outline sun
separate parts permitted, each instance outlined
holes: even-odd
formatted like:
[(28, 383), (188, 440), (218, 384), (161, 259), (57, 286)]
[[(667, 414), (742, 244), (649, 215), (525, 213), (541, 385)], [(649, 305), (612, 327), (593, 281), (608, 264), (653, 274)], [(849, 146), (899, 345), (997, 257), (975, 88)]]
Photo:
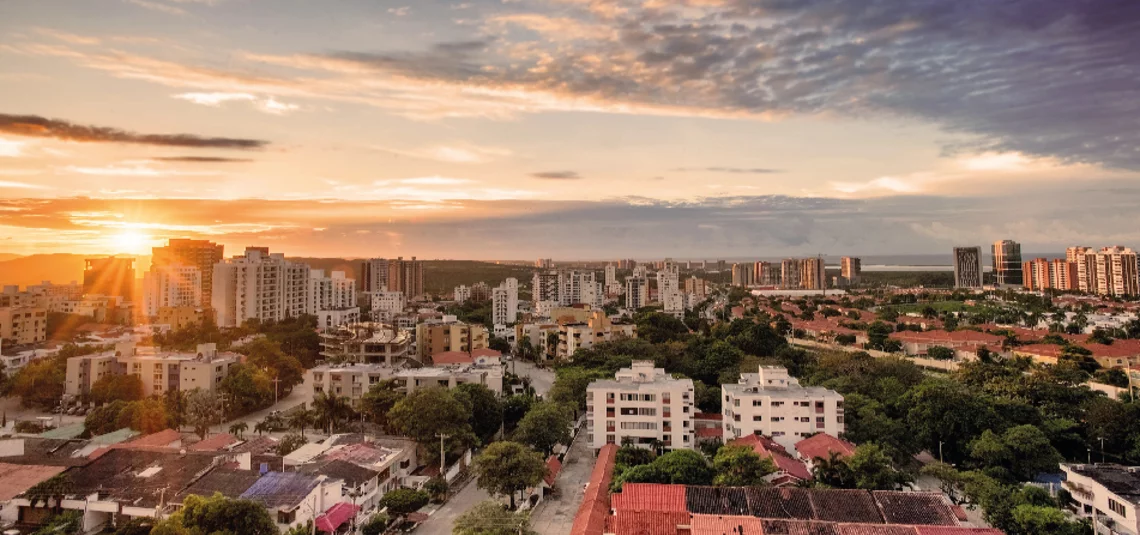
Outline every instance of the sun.
[(137, 254), (143, 254), (147, 253), (151, 241), (151, 237), (143, 233), (133, 230), (125, 230), (110, 237), (110, 242), (114, 247), (116, 253)]

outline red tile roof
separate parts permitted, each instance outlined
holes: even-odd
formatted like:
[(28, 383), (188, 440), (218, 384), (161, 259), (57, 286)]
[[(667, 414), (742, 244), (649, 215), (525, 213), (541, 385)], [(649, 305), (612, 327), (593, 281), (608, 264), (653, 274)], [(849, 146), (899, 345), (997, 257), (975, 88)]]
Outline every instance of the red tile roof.
[(605, 529), (610, 510), (609, 486), (612, 480), (617, 448), (615, 444), (608, 444), (600, 448), (583, 501), (576, 515), (572, 526), (571, 535), (601, 535)]
[(974, 528), (956, 527), (934, 526), (916, 526), (917, 535), (1004, 535), (1004, 532), (995, 528)]
[(23, 465), (0, 463), (0, 502), (5, 502), (25, 492), (32, 487), (64, 471), (67, 467), (61, 466)]
[(801, 458), (810, 461), (817, 458), (828, 459), (831, 452), (837, 452), (841, 458), (850, 456), (854, 454), (856, 447), (854, 444), (824, 433), (819, 433), (796, 443), (795, 447)]
[(167, 447), (173, 443), (181, 440), (181, 435), (178, 431), (171, 429), (167, 429), (162, 431), (143, 436), (120, 445), (125, 448), (140, 447)]
[(835, 526), (837, 535), (916, 535), (916, 531), (914, 527), (910, 526), (888, 525), (864, 524), (839, 524)]
[(446, 351), (432, 355), (432, 362), (437, 365), (456, 364), (470, 364), (474, 362), (474, 359), (472, 355), (466, 352), (456, 351)]
[(622, 486), (622, 492), (612, 496), (613, 509), (619, 511), (649, 511), (672, 512), (687, 512), (686, 497), (686, 487), (681, 485), (646, 483), (627, 483)]
[(470, 353), (472, 357), (488, 357), (486, 356), (495, 357), (502, 357), (502, 353), (496, 350), (488, 348), (482, 348), (474, 350)]
[(752, 516), (722, 515), (693, 514), (690, 534), (695, 535), (764, 535), (761, 519)]
[(689, 525), (692, 520), (689, 512), (637, 511), (623, 511), (610, 518), (606, 532), (618, 535), (677, 535), (679, 526)]
[(547, 472), (546, 476), (544, 477), (544, 481), (548, 487), (553, 487), (558, 475), (562, 469), (562, 465), (557, 456), (551, 455), (546, 462)]
[(766, 437), (755, 435), (750, 435), (729, 441), (728, 445), (740, 445), (751, 447), (759, 456), (772, 458), (778, 469), (791, 476), (801, 480), (811, 479), (811, 475), (805, 464), (791, 457), (783, 447)]
[(234, 436), (227, 433), (221, 433), (200, 441), (187, 448), (192, 451), (218, 451), (238, 442)]
[(362, 507), (346, 502), (341, 502), (334, 505), (323, 514), (317, 518), (315, 523), (318, 530), (324, 532), (333, 533), (346, 522), (355, 516)]

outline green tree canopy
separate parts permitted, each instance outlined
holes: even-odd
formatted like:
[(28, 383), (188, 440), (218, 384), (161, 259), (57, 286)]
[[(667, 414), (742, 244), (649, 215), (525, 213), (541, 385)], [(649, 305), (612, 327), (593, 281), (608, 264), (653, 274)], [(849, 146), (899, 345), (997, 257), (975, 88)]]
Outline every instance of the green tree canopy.
[(470, 408), (456, 397), (452, 391), (441, 387), (418, 389), (395, 404), (389, 413), (388, 418), (395, 430), (422, 445), (430, 458), (438, 449), (440, 434), (447, 435), (453, 443), (470, 444), (474, 439), (471, 423), (472, 414)]
[(390, 514), (398, 516), (402, 516), (418, 510), (428, 504), (430, 500), (430, 496), (427, 492), (404, 488), (400, 488), (387, 492), (380, 500), (378, 504), (381, 508), (387, 508)]
[(772, 459), (768, 457), (761, 457), (748, 446), (726, 446), (720, 447), (713, 460), (713, 469), (715, 473), (713, 484), (723, 486), (763, 486), (768, 484), (765, 477), (776, 472), (776, 467)]
[(141, 380), (137, 375), (129, 374), (109, 374), (97, 380), (90, 388), (89, 400), (99, 405), (119, 400), (124, 401), (134, 401), (141, 400), (144, 396), (144, 388)]
[(497, 395), (484, 385), (473, 383), (466, 383), (456, 386), (455, 397), (470, 408), (472, 416), (471, 424), (473, 431), (482, 444), (490, 443), (498, 432), (503, 422), (503, 406)]
[(217, 493), (210, 497), (191, 495), (184, 500), (182, 509), (159, 523), (152, 531), (152, 535), (275, 535), (279, 533), (275, 523), (264, 506), (256, 501), (227, 498)]
[(547, 474), (547, 468), (541, 454), (531, 450), (524, 445), (516, 442), (499, 441), (491, 444), (481, 452), (474, 462), (474, 472), (477, 478), (478, 487), (499, 495), (509, 495), (511, 502), (511, 508), (514, 509), (515, 494), (542, 481)]
[(569, 444), (571, 439), (570, 431), (571, 421), (571, 416), (565, 405), (544, 401), (535, 405), (520, 421), (513, 437), (516, 441), (529, 445), (545, 454), (549, 455), (558, 444)]
[(498, 502), (490, 500), (479, 503), (456, 518), (452, 531), (452, 535), (536, 535), (535, 531), (531, 530), (529, 526), (529, 512), (513, 512), (506, 509)]

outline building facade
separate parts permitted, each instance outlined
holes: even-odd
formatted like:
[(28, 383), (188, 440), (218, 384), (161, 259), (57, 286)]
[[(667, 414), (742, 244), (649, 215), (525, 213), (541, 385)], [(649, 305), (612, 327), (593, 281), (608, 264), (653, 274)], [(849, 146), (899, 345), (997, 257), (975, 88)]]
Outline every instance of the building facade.
[(357, 307), (356, 280), (347, 277), (344, 271), (333, 271), (326, 276), (325, 270), (314, 270), (309, 272), (309, 290), (307, 294), (307, 313), (315, 315), (322, 311), (330, 311), (345, 310)]
[(587, 349), (592, 347), (596, 344), (623, 337), (628, 338), (637, 338), (636, 324), (615, 324), (600, 310), (593, 310), (587, 321), (579, 323), (567, 323), (559, 326), (559, 343), (557, 353), (558, 358), (567, 359), (573, 356), (578, 349)]
[(659, 444), (668, 449), (691, 449), (695, 447), (694, 402), (694, 385), (691, 379), (675, 379), (661, 368), (655, 368), (652, 361), (634, 361), (631, 367), (619, 369), (613, 380), (596, 380), (587, 387), (587, 441), (596, 450), (608, 444), (630, 444), (642, 447), (652, 447)]
[(403, 292), (386, 290), (380, 290), (378, 291), (370, 292), (371, 300), (371, 312), (373, 321), (384, 322), (390, 321), (397, 315), (402, 313), (407, 305)]
[(83, 293), (88, 294), (121, 297), (128, 301), (132, 300), (134, 295), (135, 275), (134, 258), (113, 256), (102, 258), (86, 259), (83, 277)]
[(144, 397), (154, 394), (161, 395), (168, 391), (217, 390), (232, 367), (240, 361), (238, 354), (218, 352), (215, 344), (200, 344), (195, 352), (163, 352), (151, 347), (137, 347), (132, 343), (121, 343), (111, 352), (68, 358), (65, 379), (65, 395), (73, 397), (89, 393), (92, 385), (107, 374), (136, 375), (142, 381)]
[(406, 260), (402, 257), (389, 261), (387, 276), (387, 286), (388, 290), (402, 291), (405, 297), (411, 300), (416, 300), (424, 297), (423, 263), (413, 256), (410, 260)]
[(321, 357), (332, 363), (382, 364), (390, 366), (397, 366), (406, 362), (409, 357), (412, 336), (406, 331), (397, 328), (389, 324), (374, 322), (366, 322), (343, 325), (320, 333)]
[(1000, 286), (1011, 285), (1022, 286), (1022, 265), (1021, 244), (1011, 240), (1001, 240), (991, 244), (992, 264), (995, 283)]
[(626, 287), (626, 308), (633, 310), (639, 309), (648, 305), (649, 301), (649, 288), (648, 279), (643, 276), (628, 277), (625, 281)]
[(841, 277), (849, 284), (855, 284), (858, 282), (861, 275), (861, 258), (846, 256), (841, 258)]
[(416, 326), (416, 335), (415, 339), (417, 360), (421, 362), (427, 362), (431, 356), (440, 353), (453, 351), (470, 353), (475, 350), (487, 348), (489, 343), (489, 333), (483, 325), (460, 322), (453, 316), (445, 316), (443, 320), (435, 320), (421, 323)]
[(153, 265), (143, 276), (143, 314), (147, 317), (156, 317), (160, 308), (177, 307), (199, 307), (203, 306), (202, 295), (202, 273), (198, 267), (176, 263), (166, 263), (159, 265)]
[(509, 325), (517, 322), (518, 312), (518, 281), (514, 278), (507, 278), (501, 285), (492, 290), (492, 319), (493, 325)]
[(753, 285), (754, 264), (750, 263), (738, 263), (732, 265), (732, 285), (739, 287), (747, 287)]
[(837, 437), (844, 431), (843, 408), (843, 396), (834, 391), (819, 387), (804, 387), (782, 367), (760, 365), (757, 374), (743, 373), (738, 383), (722, 385), (724, 437), (726, 441), (752, 434), (767, 435), (785, 447), (792, 448), (795, 443), (812, 434), (822, 432)]
[(200, 306), (209, 306), (212, 299), (214, 265), (224, 260), (224, 246), (207, 240), (179, 239), (169, 239), (166, 247), (158, 247), (152, 248), (152, 259), (151, 270), (162, 266), (176, 265), (196, 267), (199, 271), (201, 282), (201, 295), (198, 302)]
[(39, 343), (46, 341), (47, 309), (41, 306), (9, 306), (0, 308), (0, 339), (5, 343), (14, 343), (19, 345)]
[(980, 247), (975, 246), (973, 247), (955, 247), (953, 250), (953, 261), (955, 285), (956, 288), (981, 288), (983, 285), (983, 273), (981, 261), (981, 251)]
[(1140, 295), (1140, 278), (1138, 274), (1137, 254), (1129, 248), (1119, 246), (1103, 247), (1095, 256), (1096, 278), (1096, 293), (1101, 295), (1118, 296), (1133, 296)]
[(763, 261), (755, 262), (753, 279), (755, 284), (759, 286), (779, 286), (781, 282), (781, 266), (770, 262)]
[(1140, 535), (1140, 477), (1140, 468), (1110, 464), (1062, 464), (1061, 467), (1066, 477), (1063, 485), (1070, 492), (1077, 507), (1077, 514), (1082, 517), (1095, 519), (1094, 533), (1109, 533), (1125, 535)]
[(242, 325), (246, 320), (279, 321), (288, 317), (296, 317), (308, 312), (310, 286), (309, 282), (310, 270), (308, 265), (287, 261), (281, 253), (270, 254), (268, 248), (248, 247), (244, 254), (214, 265), (212, 305), (216, 312), (218, 325), (222, 327), (234, 327)]
[(371, 293), (389, 290), (388, 283), (388, 269), (389, 263), (387, 259), (381, 258), (376, 258), (361, 261), (361, 291)]

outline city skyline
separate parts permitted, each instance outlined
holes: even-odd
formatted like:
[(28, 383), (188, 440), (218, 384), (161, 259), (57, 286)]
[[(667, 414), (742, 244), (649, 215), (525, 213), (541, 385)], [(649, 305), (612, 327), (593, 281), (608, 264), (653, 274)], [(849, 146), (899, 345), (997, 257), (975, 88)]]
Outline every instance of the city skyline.
[(766, 256), (925, 254), (1012, 236), (1029, 251), (1060, 251), (1072, 243), (1137, 243), (1140, 237), (1129, 214), (1140, 200), (1137, 116), (1140, 89), (1122, 73), (1135, 71), (1137, 6), (1108, 0), (1007, 5), (971, 4), (952, 11), (939, 2), (876, 1), (871, 5), (728, 0), (665, 2), (554, 0), (543, 2), (280, 2), (268, 18), (258, 0), (97, 0), (82, 2), (7, 2), (0, 9), (0, 253), (141, 253), (172, 238), (210, 239), (234, 251), (263, 244), (292, 256), (417, 256), (423, 258), (532, 258), (557, 249), (564, 258), (738, 257), (755, 250)]

